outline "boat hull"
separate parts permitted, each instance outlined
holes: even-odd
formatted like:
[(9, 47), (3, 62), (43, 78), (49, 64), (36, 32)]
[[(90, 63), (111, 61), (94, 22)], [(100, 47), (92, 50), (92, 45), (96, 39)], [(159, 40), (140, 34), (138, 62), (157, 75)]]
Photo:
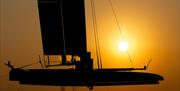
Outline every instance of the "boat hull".
[(70, 69), (65, 69), (67, 70), (61, 69), (30, 69), (26, 70), (20, 69), (12, 69), (10, 72), (10, 73), (9, 79), (13, 81), (19, 81), (21, 85), (22, 84), (39, 85), (45, 85), (64, 86), (98, 86), (117, 85), (129, 85), (148, 84), (159, 84), (159, 81), (165, 79), (161, 76), (156, 74), (151, 73), (139, 72), (119, 71), (107, 69), (99, 70), (85, 71)]

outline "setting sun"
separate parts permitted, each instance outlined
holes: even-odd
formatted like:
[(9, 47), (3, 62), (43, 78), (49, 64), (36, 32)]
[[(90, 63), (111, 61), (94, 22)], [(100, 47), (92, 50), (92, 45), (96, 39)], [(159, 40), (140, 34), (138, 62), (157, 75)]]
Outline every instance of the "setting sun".
[(127, 42), (123, 41), (121, 41), (118, 46), (118, 48), (122, 51), (127, 51), (128, 50), (128, 46)]
[[(180, 91), (180, 9), (180, 0), (68, 0), (0, 0), (0, 91), (79, 91), (88, 91), (96, 82), (98, 86), (94, 86), (92, 91), (142, 91)], [(150, 84), (146, 84), (143, 80), (141, 85), (134, 84), (137, 82), (133, 81), (133, 85), (128, 84), (129, 81), (124, 80), (141, 79), (141, 77), (132, 75), (121, 77), (115, 74), (118, 73), (127, 74), (125, 73), (149, 73), (149, 75), (157, 74), (164, 77), (164, 81), (158, 81), (147, 79)], [(37, 70), (37, 74), (30, 75), (29, 72)], [(65, 80), (75, 86), (66, 86)], [(107, 86), (110, 83), (112, 75), (113, 77), (114, 75), (112, 85)], [(64, 70), (66, 71), (56, 73), (54, 73), (59, 70)], [(17, 75), (15, 74), (11, 75), (11, 73), (15, 73), (14, 70), (17, 70)], [(45, 82), (49, 82), (53, 82), (48, 86)], [(118, 82), (118, 78), (125, 81)], [(84, 84), (84, 86), (77, 86), (77, 84)], [(67, 74), (66, 70), (73, 71)], [(143, 69), (141, 70), (136, 70), (132, 71), (131, 69)], [(103, 83), (105, 86), (100, 85), (106, 80), (108, 81)], [(44, 40), (48, 40), (43, 42), (42, 36), (44, 36)], [(46, 50), (51, 53), (45, 54)], [(52, 86), (56, 84), (63, 84), (62, 85)], [(55, 39), (50, 40), (48, 39), (52, 37)], [(57, 53), (54, 56), (51, 52)], [(81, 75), (74, 75), (80, 72)], [(48, 45), (43, 47), (43, 43)], [(143, 70), (144, 66), (148, 69)], [(18, 81), (12, 80), (17, 78)], [(39, 16), (41, 12), (43, 16)], [(74, 82), (70, 80), (74, 78)], [(45, 85), (35, 85), (38, 84), (44, 84)], [(143, 75), (142, 78), (146, 78)], [(55, 79), (56, 76), (59, 79)], [(34, 82), (34, 85), (30, 84)]]

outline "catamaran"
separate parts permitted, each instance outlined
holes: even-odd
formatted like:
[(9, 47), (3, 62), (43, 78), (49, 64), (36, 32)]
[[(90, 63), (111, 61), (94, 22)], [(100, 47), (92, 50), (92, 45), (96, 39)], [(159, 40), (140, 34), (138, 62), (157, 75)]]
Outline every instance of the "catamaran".
[[(32, 69), (24, 68), (29, 65), (22, 67), (15, 68), (9, 61), (7, 64), (11, 69), (9, 73), (9, 80), (14, 81), (19, 81), (20, 84), (39, 85), (67, 86), (86, 86), (91, 89), (95, 86), (123, 85), (127, 85), (150, 84), (159, 84), (159, 81), (165, 79), (160, 75), (156, 74), (147, 72), (137, 72), (133, 70), (146, 70), (147, 66), (140, 68), (102, 68), (101, 63), (102, 62), (98, 62), (98, 68), (94, 69), (93, 66), (93, 60), (91, 57), (91, 52), (87, 51), (86, 29), (85, 12), (85, 7), (84, 0), (38, 0), (38, 6), (40, 23), (42, 40), (44, 57), (45, 62), (41, 62), (41, 57), (39, 62), (43, 67), (43, 63), (45, 63), (46, 68), (38, 69)], [(59, 66), (64, 69), (49, 69), (49, 67), (53, 67), (55, 66)], [(65, 66), (74, 66), (74, 68), (63, 68)]]

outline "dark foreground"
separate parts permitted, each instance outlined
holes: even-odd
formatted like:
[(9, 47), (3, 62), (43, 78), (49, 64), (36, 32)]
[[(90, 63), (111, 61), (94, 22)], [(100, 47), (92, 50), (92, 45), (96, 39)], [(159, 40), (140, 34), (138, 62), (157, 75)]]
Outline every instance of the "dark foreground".
[(13, 81), (19, 81), (21, 85), (22, 84), (39, 85), (46, 85), (65, 86), (86, 86), (90, 87), (95, 86), (117, 85), (129, 85), (148, 84), (159, 84), (159, 81), (165, 79), (161, 76), (156, 74), (151, 73), (139, 72), (119, 71), (112, 69), (104, 69), (98, 70), (100, 69), (95, 69), (91, 71), (87, 71), (70, 69), (29, 69), (25, 70), (21, 69), (11, 69), (10, 73), (10, 77), (9, 79)]

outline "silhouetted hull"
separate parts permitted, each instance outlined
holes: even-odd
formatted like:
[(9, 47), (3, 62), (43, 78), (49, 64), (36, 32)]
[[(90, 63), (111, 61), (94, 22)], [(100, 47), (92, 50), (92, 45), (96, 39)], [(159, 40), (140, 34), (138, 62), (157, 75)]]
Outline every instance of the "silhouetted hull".
[(45, 85), (64, 86), (97, 86), (116, 85), (129, 85), (148, 84), (158, 84), (160, 80), (163, 80), (163, 77), (159, 75), (150, 73), (138, 72), (129, 72), (115, 71), (110, 69), (98, 70), (94, 70), (90, 72), (88, 71), (84, 71), (69, 69), (65, 70), (59, 69), (30, 69), (26, 70), (18, 69), (12, 69), (10, 72), (10, 78), (8, 79), (15, 81), (19, 81), (21, 85), (22, 84), (41, 85)]

